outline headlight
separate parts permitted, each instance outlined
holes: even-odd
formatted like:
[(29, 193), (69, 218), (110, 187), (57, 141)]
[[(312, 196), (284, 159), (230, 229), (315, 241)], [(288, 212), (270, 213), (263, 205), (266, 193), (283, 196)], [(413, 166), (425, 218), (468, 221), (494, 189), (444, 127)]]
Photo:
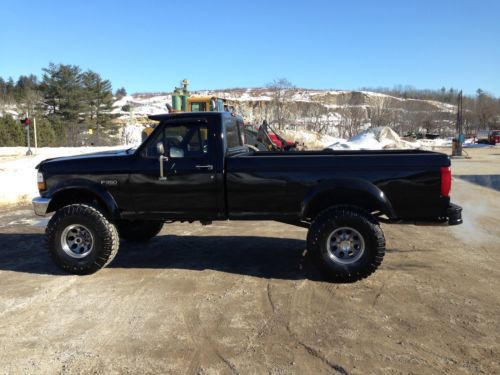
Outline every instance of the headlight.
[(38, 190), (41, 191), (42, 191), (46, 189), (46, 186), (43, 174), (42, 172), (38, 171), (37, 174), (37, 180)]

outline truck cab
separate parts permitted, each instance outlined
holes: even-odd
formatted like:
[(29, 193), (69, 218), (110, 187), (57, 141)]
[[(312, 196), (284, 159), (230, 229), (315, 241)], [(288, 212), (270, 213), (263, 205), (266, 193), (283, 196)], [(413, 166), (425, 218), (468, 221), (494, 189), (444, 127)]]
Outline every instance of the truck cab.
[(227, 112), (205, 114), (185, 114), (149, 116), (153, 120), (160, 121), (160, 125), (140, 147), (136, 152), (136, 158), (131, 166), (129, 183), (131, 187), (133, 201), (136, 209), (133, 215), (151, 218), (166, 218), (199, 219), (207, 220), (226, 218), (226, 212), (224, 204), (225, 193), (223, 172), (226, 153), (243, 152), (243, 121), (241, 117), (232, 115)]

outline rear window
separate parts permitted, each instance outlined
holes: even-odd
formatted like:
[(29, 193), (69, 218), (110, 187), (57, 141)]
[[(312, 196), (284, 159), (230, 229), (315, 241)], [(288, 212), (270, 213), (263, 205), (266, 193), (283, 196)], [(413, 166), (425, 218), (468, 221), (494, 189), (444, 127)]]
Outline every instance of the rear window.
[(229, 149), (241, 146), (243, 145), (241, 138), (239, 129), (238, 124), (235, 117), (225, 122), (225, 133), (227, 148)]

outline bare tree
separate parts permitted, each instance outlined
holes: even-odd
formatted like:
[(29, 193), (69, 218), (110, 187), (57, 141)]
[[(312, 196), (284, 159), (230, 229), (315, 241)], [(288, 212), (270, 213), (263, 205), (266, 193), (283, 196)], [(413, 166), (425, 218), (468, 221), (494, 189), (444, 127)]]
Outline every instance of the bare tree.
[(374, 97), (374, 102), (371, 108), (369, 115), (371, 122), (371, 126), (374, 127), (386, 126), (389, 124), (390, 120), (391, 111), (388, 107), (388, 102), (385, 97), (381, 96)]
[(283, 129), (284, 126), (290, 115), (290, 104), (293, 93), (293, 90), (295, 87), (291, 82), (284, 78), (279, 78), (265, 86), (270, 90), (272, 94), (271, 107), (271, 111), (273, 118), (268, 120), (273, 123), (277, 123), (279, 129)]
[(488, 129), (494, 127), (496, 123), (496, 118), (499, 113), (498, 108), (493, 97), (484, 91), (480, 89), (477, 90), (476, 111), (476, 116), (480, 129)]
[(320, 133), (325, 133), (327, 128), (328, 124), (325, 119), (328, 112), (326, 107), (319, 103), (311, 103), (307, 108), (306, 117), (309, 119), (308, 124), (313, 131)]
[(462, 116), (463, 124), (463, 131), (466, 136), (471, 137), (476, 135), (479, 127), (475, 119), (475, 103), (473, 99), (464, 95), (463, 100), (463, 118)]
[(341, 120), (338, 126), (338, 133), (339, 137), (344, 138), (350, 138), (359, 133), (361, 130), (365, 116), (364, 114), (364, 110), (362, 107), (350, 105), (343, 105), (338, 111), (341, 116)]

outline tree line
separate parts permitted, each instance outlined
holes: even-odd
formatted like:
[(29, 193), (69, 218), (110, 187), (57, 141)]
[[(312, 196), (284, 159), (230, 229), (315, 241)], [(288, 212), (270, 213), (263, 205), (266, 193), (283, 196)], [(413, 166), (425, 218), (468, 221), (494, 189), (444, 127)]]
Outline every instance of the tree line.
[[(258, 116), (268, 118), (271, 123), (282, 129), (288, 124), (299, 124), (312, 131), (325, 134), (330, 134), (344, 138), (349, 138), (357, 134), (368, 126), (374, 127), (389, 126), (402, 136), (417, 136), (431, 133), (446, 136), (454, 135), (457, 116), (457, 104), (460, 91), (456, 89), (443, 87), (438, 90), (426, 89), (422, 90), (409, 86), (398, 85), (393, 88), (365, 88), (351, 92), (352, 102), (337, 106), (333, 109), (326, 106), (320, 100), (308, 102), (294, 101), (293, 96), (297, 89), (289, 80), (282, 78), (273, 81), (266, 86), (271, 95), (271, 100), (257, 110)], [(500, 129), (500, 99), (479, 88), (474, 95), (463, 95), (463, 130), (466, 136), (475, 136), (480, 129)], [(428, 103), (416, 103), (414, 110), (405, 110), (397, 100), (390, 97), (431, 101), (449, 104), (441, 111), (430, 107)], [(381, 93), (389, 96), (372, 96), (368, 99), (364, 98), (362, 91)]]
[[(463, 119), (464, 131), (466, 134), (473, 135), (479, 130), (483, 130), (494, 129), (500, 127), (500, 99), (478, 87), (474, 95), (463, 95)], [(397, 85), (391, 89), (389, 88), (364, 88), (361, 90), (377, 92), (405, 99), (411, 99), (430, 100), (442, 102), (454, 105), (457, 105), (458, 97), (460, 90), (452, 88), (443, 87), (439, 90), (425, 89), (417, 89), (412, 86)], [(439, 120), (428, 116), (424, 121), (428, 124)]]
[[(11, 78), (5, 79), (0, 76), (0, 103), (4, 109), (4, 113), (0, 119), (0, 146), (17, 146), (26, 144), (26, 136), (18, 118), (14, 118), (16, 112), (22, 119), (28, 114), (31, 119), (36, 118), (38, 141), (38, 146), (56, 146), (103, 145), (112, 143), (117, 130), (112, 124), (112, 113), (113, 95), (111, 82), (92, 70), (83, 71), (78, 65), (57, 64), (51, 63), (44, 70), (40, 80), (36, 75), (22, 75), (15, 81)], [(119, 88), (114, 95), (119, 97), (126, 95), (125, 88)]]

